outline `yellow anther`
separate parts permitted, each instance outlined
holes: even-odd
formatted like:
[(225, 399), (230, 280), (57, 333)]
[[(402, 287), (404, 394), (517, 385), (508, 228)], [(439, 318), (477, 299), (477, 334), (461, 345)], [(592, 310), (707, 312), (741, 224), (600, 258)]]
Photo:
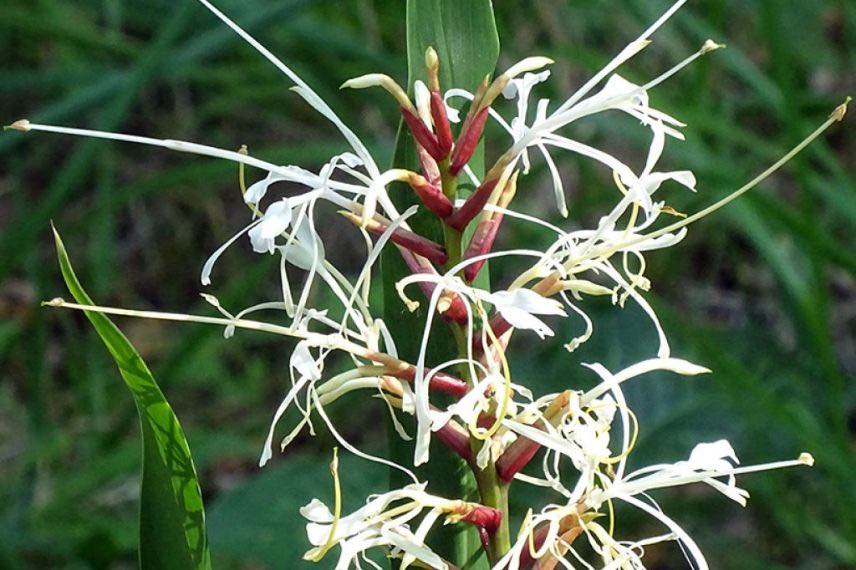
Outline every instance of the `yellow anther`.
[(802, 463), (807, 466), (814, 466), (815, 460), (811, 453), (804, 452), (799, 455), (798, 461)]
[(30, 121), (26, 120), (27, 119), (23, 119), (14, 122), (10, 125), (2, 127), (5, 130), (17, 130), (22, 132), (26, 132), (30, 130), (31, 126)]
[(717, 43), (710, 39), (707, 39), (703, 45), (700, 51), (701, 54), (705, 54), (715, 50), (722, 49), (727, 46), (724, 44)]
[(830, 116), (837, 121), (842, 121), (846, 114), (848, 105), (852, 98), (853, 97), (848, 96), (843, 103), (836, 108)]

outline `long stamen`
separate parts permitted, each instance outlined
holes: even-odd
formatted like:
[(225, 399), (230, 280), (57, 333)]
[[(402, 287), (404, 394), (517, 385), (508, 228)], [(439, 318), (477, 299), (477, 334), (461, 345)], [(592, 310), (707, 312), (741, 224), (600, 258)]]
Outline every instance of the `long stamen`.
[[(754, 188), (773, 174), (803, 150), (836, 122), (841, 122), (846, 114), (847, 106), (851, 100), (849, 96), (846, 101), (837, 107), (827, 120), (790, 151), (768, 168), (743, 186), (720, 200), (698, 212), (689, 216), (682, 220), (650, 233), (627, 240), (609, 248), (607, 252), (615, 252), (656, 238), (674, 232), (703, 218), (720, 209)], [(605, 252), (599, 251), (587, 256), (579, 261), (602, 256)]]
[(727, 47), (723, 44), (719, 44), (708, 38), (699, 50), (653, 80), (645, 84), (641, 89), (647, 91), (659, 85), (676, 74), (681, 70), (703, 55), (716, 50)]
[[(254, 167), (282, 176), (286, 180), (301, 182), (309, 181), (307, 177), (313, 182), (319, 182), (321, 178), (302, 170), (299, 176), (292, 170), (253, 157), (240, 151), (232, 151), (192, 142), (168, 139), (157, 139), (149, 137), (95, 130), (65, 127), (33, 123), (25, 119), (16, 122), (6, 127), (24, 132), (37, 131), (118, 141), (159, 147), (174, 151), (182, 152), (224, 159)], [(331, 187), (350, 188), (351, 185), (331, 182)]]
[(627, 482), (618, 482), (614, 488), (608, 488), (604, 493), (601, 498), (605, 500), (623, 495), (634, 495), (648, 490), (702, 482), (709, 479), (795, 467), (805, 466), (812, 467), (814, 463), (813, 455), (803, 452), (796, 460), (788, 460), (722, 470), (709, 470), (694, 472), (686, 475), (662, 478), (658, 473), (648, 477)]
[(401, 362), (396, 359), (370, 350), (343, 339), (337, 335), (327, 335), (309, 332), (304, 330), (245, 319), (233, 319), (167, 312), (135, 310), (93, 305), (85, 305), (67, 302), (61, 298), (55, 298), (42, 304), (51, 307), (63, 308), (123, 316), (180, 322), (187, 322), (225, 326), (270, 333), (308, 341), (315, 346), (339, 350), (370, 360), (385, 360), (394, 366)]

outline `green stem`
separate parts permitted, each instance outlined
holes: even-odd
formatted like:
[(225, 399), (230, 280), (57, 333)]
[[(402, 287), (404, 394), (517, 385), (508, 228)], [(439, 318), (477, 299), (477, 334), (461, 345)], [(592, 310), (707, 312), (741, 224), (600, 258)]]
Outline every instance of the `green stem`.
[[(483, 470), (474, 465), (471, 466), (475, 476), (481, 504), (498, 510), (502, 514), (500, 525), (488, 544), (487, 553), (491, 565), (497, 562), (511, 549), (508, 498), (508, 485), (500, 480), (497, 473), (495, 463), (491, 457)], [(462, 234), (444, 224), (444, 243), (448, 257), (447, 267), (452, 267), (461, 261), (462, 253)], [(440, 164), (444, 194), (454, 201), (457, 193), (457, 177), (449, 175), (447, 160)], [(465, 358), (469, 355), (467, 336), (463, 326), (452, 322), (451, 327), (455, 338), (459, 358)], [(469, 441), (474, 458), (485, 442), (471, 435)], [(472, 388), (478, 380), (471, 377), (469, 367), (462, 364), (462, 376)]]

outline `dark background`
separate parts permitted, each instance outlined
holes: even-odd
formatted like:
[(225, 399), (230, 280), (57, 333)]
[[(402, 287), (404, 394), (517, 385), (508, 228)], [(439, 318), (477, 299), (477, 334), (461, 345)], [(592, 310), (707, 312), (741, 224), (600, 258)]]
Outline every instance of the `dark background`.
[[(814, 453), (817, 467), (741, 478), (753, 497), (745, 510), (703, 485), (657, 493), (665, 509), (696, 537), (715, 568), (852, 568), (856, 563), (856, 415), (852, 380), (856, 366), (856, 232), (853, 122), (850, 117), (759, 189), (694, 227), (682, 245), (648, 256), (653, 298), (676, 354), (710, 367), (715, 374), (696, 379), (646, 378), (627, 389), (643, 427), (634, 465), (683, 459), (696, 441), (730, 438), (745, 464)], [(49, 220), (54, 220), (91, 295), (105, 305), (209, 313), (199, 296), (198, 273), (207, 255), (245, 223), (234, 164), (151, 148), (43, 134), (4, 133), (0, 143), (0, 568), (131, 568), (135, 561), (140, 431), (131, 399), (99, 341), (80, 316), (39, 307), (39, 302), (64, 293), (50, 239)], [(245, 144), (265, 159), (315, 168), (344, 146), (334, 131), (288, 90), (289, 82), (194, 1), (188, 0), (6, 0), (0, 9), (0, 117), (198, 141), (230, 149)], [(668, 186), (660, 195), (678, 210), (692, 213), (741, 185), (808, 134), (856, 87), (856, 3), (842, 0), (697, 0), (655, 35), (655, 43), (620, 70), (625, 77), (642, 83), (691, 53), (708, 37), (729, 44), (654, 91), (651, 104), (689, 123), (686, 143), (668, 145), (663, 165), (694, 170), (700, 182), (697, 196)], [(262, 471), (255, 466), (271, 415), (285, 391), (289, 346), (274, 338), (244, 333), (224, 342), (220, 329), (121, 319), (119, 323), (148, 362), (187, 430), (206, 496), (214, 564), (222, 568), (290, 568), (307, 546), (297, 508), (314, 496), (329, 498), (329, 435), (301, 440)], [(405, 80), (404, 1), (221, 0), (219, 4), (314, 86), (381, 157), (391, 157), (396, 125), (394, 105), (379, 92), (337, 92), (343, 79), (377, 70)], [(547, 92), (556, 99), (571, 92), (660, 14), (665, 1), (501, 0), (495, 5), (502, 45), (501, 68), (529, 54), (548, 55), (556, 60)], [(570, 356), (555, 343), (535, 344), (526, 334), (515, 337), (514, 374), (538, 392), (591, 385), (577, 362), (600, 361), (614, 370), (655, 352), (651, 327), (640, 311), (589, 300), (584, 306), (597, 321), (594, 339)], [(242, 242), (219, 262), (214, 291), (225, 305), (238, 308), (277, 296), (277, 263)], [(592, 163), (566, 156), (560, 163), (572, 213), (566, 225), (591, 224), (617, 199), (613, 186)], [(575, 135), (640, 165), (644, 160), (646, 131), (611, 114), (580, 126)], [(347, 434), (369, 451), (382, 445), (380, 406), (356, 395), (334, 410)], [(545, 167), (533, 154), (535, 167), (516, 203), (558, 223)], [(383, 487), (384, 473), (366, 462), (348, 461), (343, 475), (348, 505)], [(349, 234), (332, 215), (325, 229), (331, 258), (348, 269), (356, 267)], [(652, 523), (622, 508), (617, 532), (629, 538), (662, 532)], [(502, 243), (542, 244), (547, 238), (525, 226), (507, 224)], [(650, 568), (683, 568), (677, 547), (650, 549)], [(517, 495), (518, 506), (545, 498)], [(489, 143), (488, 157), (504, 149)], [(503, 267), (491, 271), (502, 284)]]

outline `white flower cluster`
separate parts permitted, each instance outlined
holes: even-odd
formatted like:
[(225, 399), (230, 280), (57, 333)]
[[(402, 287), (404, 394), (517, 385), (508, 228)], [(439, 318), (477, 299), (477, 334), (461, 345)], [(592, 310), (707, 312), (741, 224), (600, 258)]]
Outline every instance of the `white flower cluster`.
[[(700, 443), (684, 460), (627, 471), (638, 427), (621, 389), (624, 382), (656, 370), (690, 376), (710, 371), (672, 356), (666, 336), (644, 294), (649, 288), (644, 253), (680, 243), (687, 225), (747, 191), (842, 116), (843, 107), (805, 141), (756, 180), (698, 214), (655, 228), (661, 216), (678, 214), (653, 195), (670, 182), (696, 191), (696, 179), (690, 171), (657, 171), (667, 140), (683, 140), (682, 122), (651, 106), (649, 91), (700, 56), (722, 46), (707, 41), (699, 51), (644, 85), (633, 84), (614, 72), (648, 45), (652, 36), (685, 2), (679, 1), (569, 98), (557, 105), (544, 98), (530, 105), (532, 90), (549, 77), (547, 58), (528, 58), (472, 93), (457, 88), (441, 92), (437, 83), (415, 85), (415, 105), (392, 79), (373, 73), (345, 84), (357, 88), (379, 86), (395, 95), (419, 148), (422, 174), (396, 169), (383, 171), (354, 132), (292, 70), (206, 0), (198, 0), (293, 81), (293, 90), (339, 130), (350, 149), (334, 156), (316, 173), (295, 165), (279, 166), (248, 155), (192, 143), (18, 122), (12, 127), (134, 142), (230, 160), (266, 173), (260, 181), (242, 189), (251, 220), (205, 262), (200, 281), (210, 285), (219, 256), (246, 234), (254, 252), (280, 257), (281, 298), (231, 313), (209, 294), (203, 295), (222, 315), (213, 317), (58, 304), (109, 313), (219, 324), (229, 338), (239, 327), (297, 338), (290, 365), (291, 387), (275, 413), (259, 465), (271, 460), (277, 424), (288, 409), (297, 409), (301, 418), (281, 441), (281, 450), (319, 417), (347, 451), (407, 473), (413, 484), (369, 499), (364, 507), (344, 517), (335, 465), (336, 505), (332, 510), (315, 498), (302, 510), (312, 548), (306, 558), (317, 561), (336, 545), (341, 553), (336, 569), (377, 565), (364, 552), (377, 547), (409, 564), (440, 568), (452, 567), (426, 545), (426, 536), (439, 519), (477, 525), (495, 568), (641, 568), (646, 545), (678, 540), (696, 568), (708, 568), (697, 544), (646, 494), (653, 489), (702, 482), (744, 505), (748, 494), (736, 485), (736, 474), (810, 463), (811, 457), (743, 468), (728, 442)], [(582, 320), (582, 332), (565, 345), (571, 352), (593, 335), (593, 323), (580, 306), (585, 297), (603, 295), (621, 306), (629, 298), (647, 312), (660, 339), (654, 357), (612, 373), (600, 364), (585, 364), (601, 381), (589, 392), (574, 390), (535, 396), (511, 370), (504, 351), (515, 328), (547, 341), (554, 334), (550, 322), (574, 314)], [(382, 397), (400, 436), (409, 441), (411, 431), (398, 413), (415, 417), (414, 466), (428, 461), (430, 439), (435, 436), (470, 463), (479, 483), (484, 505), (430, 495), (410, 467), (365, 454), (342, 437), (325, 412), (327, 404), (359, 389)], [(612, 172), (619, 200), (594, 228), (569, 230), (509, 207), (520, 176), (530, 171), (530, 148), (539, 151), (551, 173), (559, 214), (569, 216), (562, 179), (552, 153), (566, 151), (595, 160)], [(401, 359), (386, 323), (369, 309), (369, 293), (381, 250), (396, 246), (413, 273), (396, 284), (404, 304), (412, 310), (419, 305), (407, 288), (415, 283), (428, 300), (420, 354), (413, 363)], [(573, 139), (569, 127), (588, 116), (616, 111), (633, 116), (651, 135), (644, 168), (635, 170), (608, 153)], [(464, 254), (452, 258), (446, 248), (415, 234), (407, 223), (418, 207), (398, 212), (386, 186), (404, 180), (449, 227), (459, 230), (480, 214), (478, 231)], [(360, 227), (366, 247), (364, 265), (356, 276), (347, 277), (334, 264), (316, 230), (316, 206), (320, 201), (333, 203)], [(558, 501), (537, 512), (530, 511), (516, 533), (509, 532), (507, 506), (488, 498), (489, 485), (506, 490), (512, 480), (541, 487)], [(467, 148), (475, 145), (489, 116), (511, 135), (510, 147), (481, 180), (466, 166)], [(541, 227), (556, 238), (546, 250), (492, 250), (493, 237), (503, 217)], [(664, 524), (664, 534), (636, 541), (615, 539), (611, 528), (617, 499), (643, 511)], [(504, 287), (488, 292), (470, 284), (483, 262), (508, 257), (528, 258), (532, 266)], [(428, 338), (439, 315), (449, 323), (461, 349), (443, 362), (427, 362)], [(436, 174), (444, 168), (456, 177), (458, 168), (479, 188), (471, 199), (455, 201)], [(346, 373), (325, 375), (325, 362), (335, 353), (345, 353), (354, 364)], [(516, 101), (516, 114), (508, 120), (490, 105), (501, 94)], [(287, 197), (272, 197), (281, 181), (304, 187), (305, 192)], [(520, 472), (540, 451), (541, 465), (538, 477)], [(249, 318), (268, 311), (280, 311), (276, 324)], [(453, 104), (459, 97), (471, 101), (466, 119)], [(310, 307), (310, 298), (336, 299), (336, 306)], [(461, 136), (451, 145), (449, 122), (461, 123)], [(429, 50), (425, 64), (436, 72), (436, 55)], [(296, 269), (304, 276), (300, 285), (292, 282)]]

